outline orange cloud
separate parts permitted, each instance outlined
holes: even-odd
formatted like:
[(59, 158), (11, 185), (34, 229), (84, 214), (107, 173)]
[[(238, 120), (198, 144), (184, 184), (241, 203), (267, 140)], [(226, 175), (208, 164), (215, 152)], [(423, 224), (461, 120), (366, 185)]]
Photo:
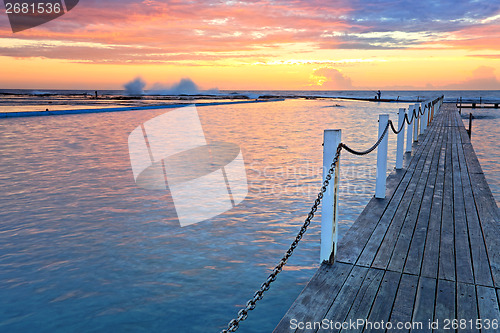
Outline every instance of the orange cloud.
[(333, 90), (348, 90), (353, 88), (352, 82), (350, 78), (342, 73), (338, 70), (334, 68), (324, 67), (314, 71), (311, 77), (312, 81), (314, 81), (316, 85), (326, 89)]

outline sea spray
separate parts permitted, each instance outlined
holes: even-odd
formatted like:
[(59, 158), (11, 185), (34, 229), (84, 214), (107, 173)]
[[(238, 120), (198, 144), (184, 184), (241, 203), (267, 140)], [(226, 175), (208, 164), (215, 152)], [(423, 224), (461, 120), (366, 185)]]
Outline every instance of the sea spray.
[(146, 83), (141, 77), (138, 77), (133, 80), (125, 84), (124, 83), (125, 94), (130, 96), (153, 95), (171, 96), (186, 95), (219, 95), (219, 90), (215, 88), (207, 90), (200, 90), (197, 84), (191, 78), (183, 78), (176, 83), (168, 85), (169, 84), (157, 83), (153, 84), (151, 88), (145, 91)]
[(133, 96), (140, 96), (144, 94), (144, 89), (146, 85), (146, 83), (139, 77), (138, 77), (133, 80), (125, 84), (124, 85), (126, 95)]

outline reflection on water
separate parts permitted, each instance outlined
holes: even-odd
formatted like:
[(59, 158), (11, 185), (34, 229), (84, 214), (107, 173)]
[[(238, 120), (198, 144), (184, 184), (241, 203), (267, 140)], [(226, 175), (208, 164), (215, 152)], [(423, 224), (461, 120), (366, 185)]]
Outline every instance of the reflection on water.
[[(142, 189), (135, 184), (128, 153), (127, 137), (134, 128), (166, 110), (157, 110), (29, 118), (3, 119), (0, 123), (0, 274), (0, 331), (83, 332), (127, 331), (140, 332), (207, 332), (222, 329), (265, 279), (295, 236), (318, 190), (321, 178), (323, 128), (342, 128), (343, 141), (355, 147), (365, 148), (376, 140), (378, 113), (389, 113), (394, 120), (398, 108), (406, 105), (335, 101), (345, 107), (332, 108), (329, 101), (292, 100), (283, 102), (239, 105), (209, 106), (198, 108), (207, 142), (221, 141), (234, 143), (241, 147), (247, 170), (249, 193), (244, 202), (227, 212), (202, 223), (180, 228), (172, 202), (166, 193)], [(319, 253), (319, 218), (317, 216), (284, 272), (241, 328), (241, 332), (270, 332), (317, 268)], [(345, 232), (373, 194), (376, 154), (356, 158), (345, 153), (342, 157), (342, 192), (340, 206), (341, 234)], [(473, 132), (474, 144), (486, 172), (498, 176), (498, 155), (490, 154), (497, 146), (493, 138), (496, 128), (487, 123), (480, 125), (478, 119)], [(395, 139), (391, 136), (389, 168), (393, 168)]]

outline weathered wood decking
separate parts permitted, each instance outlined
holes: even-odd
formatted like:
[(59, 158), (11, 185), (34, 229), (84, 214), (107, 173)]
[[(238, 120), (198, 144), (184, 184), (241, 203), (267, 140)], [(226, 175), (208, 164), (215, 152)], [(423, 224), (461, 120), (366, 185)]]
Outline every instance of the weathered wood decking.
[[(405, 168), (388, 176), (386, 199), (372, 199), (339, 244), (336, 261), (333, 265), (322, 265), (279, 323), (274, 332), (382, 332), (386, 330), (362, 327), (338, 329), (308, 328), (307, 324), (325, 320), (341, 323), (363, 319), (372, 323), (391, 322), (394, 332), (408, 332), (410, 329), (396, 329), (397, 323), (422, 322), (422, 329), (410, 330), (414, 332), (430, 332), (429, 323), (439, 320), (439, 325), (435, 332), (478, 332), (476, 319), (500, 320), (499, 302), (500, 296), (500, 237), (499, 212), (455, 105), (445, 103), (425, 134), (420, 136), (411, 156), (407, 158)], [(466, 319), (467, 329), (445, 329), (445, 319)], [(500, 332), (500, 328), (492, 327), (487, 332)]]

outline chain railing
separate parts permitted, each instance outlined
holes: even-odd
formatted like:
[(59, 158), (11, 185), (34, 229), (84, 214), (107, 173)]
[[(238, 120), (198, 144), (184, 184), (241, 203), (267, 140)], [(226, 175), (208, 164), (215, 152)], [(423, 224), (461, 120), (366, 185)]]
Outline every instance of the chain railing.
[[(340, 156), (343, 149), (352, 154), (360, 156), (368, 154), (379, 148), (377, 156), (377, 175), (376, 198), (380, 181), (383, 174), (383, 187), (382, 191), (385, 198), (385, 177), (387, 166), (387, 137), (388, 129), (391, 128), (392, 132), (398, 135), (396, 169), (401, 168), (403, 163), (398, 163), (398, 156), (403, 150), (405, 125), (407, 124), (409, 135), (407, 139), (411, 140), (411, 129), (409, 125), (413, 125), (416, 137), (423, 127), (418, 128), (419, 120), (422, 116), (427, 117), (424, 130), (433, 118), (435, 111), (440, 109), (444, 95), (430, 102), (424, 103), (417, 107), (410, 107), (412, 115), (410, 120), (405, 109), (400, 109), (400, 125), (398, 130), (387, 115), (380, 115), (379, 120), (379, 134), (377, 142), (366, 150), (360, 151), (354, 149), (340, 141), (340, 130), (334, 130), (339, 133), (333, 143), (335, 153), (333, 159), (324, 175), (324, 179), (320, 190), (300, 230), (288, 249), (262, 285), (247, 302), (244, 308), (239, 310), (236, 317), (229, 322), (227, 328), (222, 330), (221, 333), (235, 332), (239, 327), (241, 322), (247, 319), (249, 312), (255, 309), (258, 301), (262, 300), (265, 292), (267, 292), (294, 252), (306, 232), (320, 205), (328, 196), (328, 206), (333, 206), (333, 212), (322, 213), (322, 228), (329, 226), (328, 231), (333, 231), (334, 235), (328, 235), (327, 239), (331, 242), (337, 242), (336, 234), (338, 229), (337, 214), (337, 195), (336, 190), (338, 186), (339, 164)], [(322, 244), (322, 251), (320, 262), (332, 263), (336, 253), (336, 244)], [(333, 196), (328, 191), (333, 176), (335, 179), (335, 187)], [(324, 156), (325, 162), (328, 157), (326, 153), (328, 146), (333, 144), (324, 140)], [(381, 155), (380, 147), (383, 142), (385, 146)], [(322, 253), (326, 247), (326, 256)], [(321, 209), (325, 207), (324, 201)], [(324, 240), (322, 231), (322, 243)]]
[(345, 144), (343, 143), (340, 144), (345, 150), (352, 154), (360, 156), (369, 154), (370, 153), (378, 147), (384, 138), (388, 131), (390, 123), (392, 125), (392, 121), (389, 121), (386, 126), (382, 134), (374, 145), (367, 149), (363, 151), (358, 151), (351, 148)]
[(227, 329), (222, 330), (222, 333), (235, 332), (238, 328), (240, 322), (245, 320), (248, 315), (248, 311), (255, 309), (256, 303), (262, 299), (264, 294), (270, 287), (271, 283), (275, 281), (277, 276), (282, 270), (293, 253), (298, 244), (307, 230), (318, 208), (329, 185), (338, 162), (342, 148), (342, 146), (338, 145), (336, 153), (322, 185), (321, 189), (302, 226), (295, 239), (291, 244), (289, 248), (274, 269), (265, 282), (261, 285), (260, 289), (255, 292), (253, 297), (247, 301), (246, 306), (239, 311), (237, 317), (229, 322)]

